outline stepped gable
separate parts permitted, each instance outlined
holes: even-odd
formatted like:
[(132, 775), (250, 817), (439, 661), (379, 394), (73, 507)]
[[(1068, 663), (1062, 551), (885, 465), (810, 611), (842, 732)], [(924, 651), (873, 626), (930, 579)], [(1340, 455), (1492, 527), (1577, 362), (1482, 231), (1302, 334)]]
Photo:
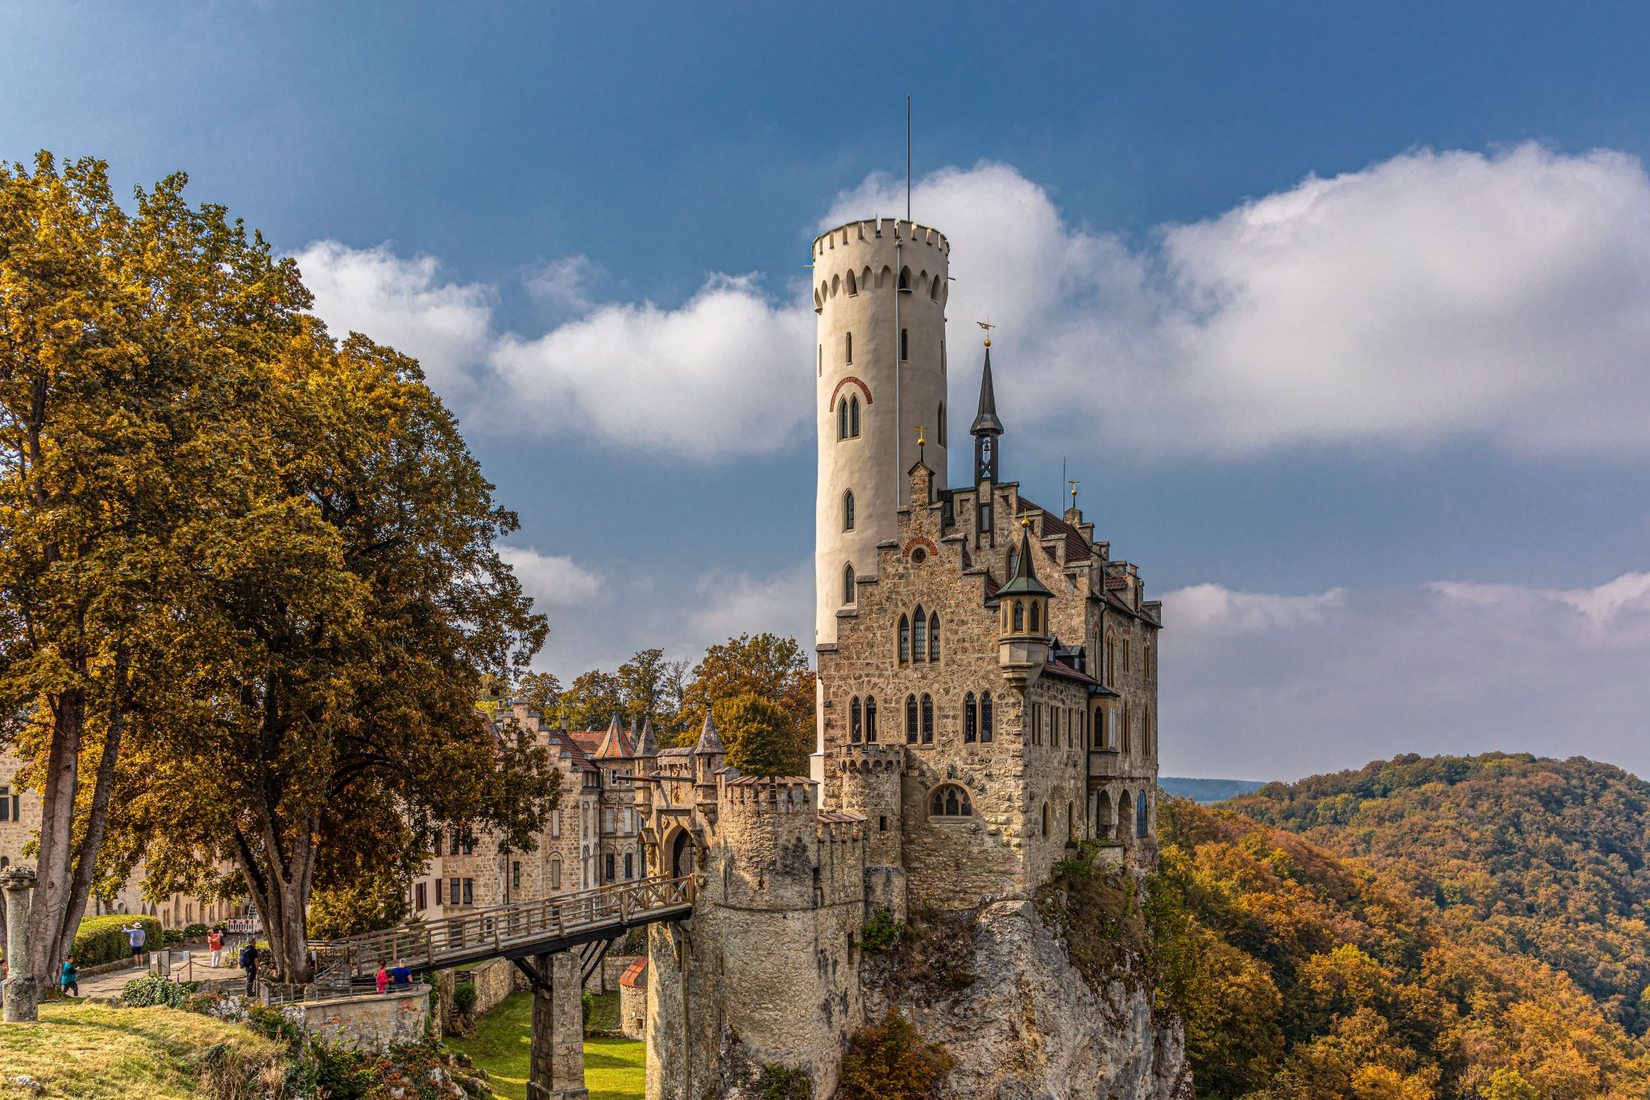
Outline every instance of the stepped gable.
[(1030, 513), (1040, 513), (1042, 517), (1041, 529), (1043, 538), (1063, 537), (1066, 543), (1065, 552), (1067, 562), (1098, 556), (1095, 548), (1084, 535), (1055, 514), (1020, 495), (1018, 515), (1024, 516)]

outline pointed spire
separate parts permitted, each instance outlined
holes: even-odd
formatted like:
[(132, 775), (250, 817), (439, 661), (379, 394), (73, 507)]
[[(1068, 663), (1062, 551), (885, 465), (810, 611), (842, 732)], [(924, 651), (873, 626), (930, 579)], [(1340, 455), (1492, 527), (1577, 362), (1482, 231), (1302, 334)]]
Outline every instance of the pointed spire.
[(658, 746), (654, 730), (650, 718), (643, 723), (640, 734), (640, 738), (636, 744), (636, 755), (640, 757), (656, 757), (658, 753)]
[(1011, 579), (997, 591), (997, 597), (1023, 595), (1051, 596), (1052, 592), (1037, 579), (1033, 562), (1033, 548), (1030, 536), (1030, 521), (1023, 518), (1021, 542), (1016, 557), (1016, 569)]
[(715, 727), (713, 717), (707, 712), (702, 731), (694, 751), (696, 755), (720, 755), (725, 751), (720, 737)]
[(594, 756), (599, 759), (621, 758), (627, 755), (624, 750), (619, 717), (615, 712)]
[(971, 434), (977, 435), (984, 434), (1002, 435), (1005, 429), (997, 416), (991, 370), (989, 339), (987, 339), (977, 415), (971, 429)]

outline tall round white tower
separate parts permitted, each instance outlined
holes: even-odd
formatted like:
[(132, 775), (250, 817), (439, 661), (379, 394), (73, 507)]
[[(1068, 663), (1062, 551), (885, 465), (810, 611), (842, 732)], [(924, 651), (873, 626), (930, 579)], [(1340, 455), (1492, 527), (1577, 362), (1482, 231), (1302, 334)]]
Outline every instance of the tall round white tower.
[(838, 612), (855, 604), (854, 580), (876, 574), (876, 545), (895, 536), (896, 509), (908, 502), (910, 468), (918, 458), (918, 427), (925, 439), (923, 457), (939, 486), (948, 485), (945, 308), (948, 292), (948, 241), (939, 231), (907, 221), (885, 219), (850, 222), (817, 238), (813, 246), (814, 303), (818, 320), (817, 375), (818, 485), (816, 505), (816, 644), (835, 644)]

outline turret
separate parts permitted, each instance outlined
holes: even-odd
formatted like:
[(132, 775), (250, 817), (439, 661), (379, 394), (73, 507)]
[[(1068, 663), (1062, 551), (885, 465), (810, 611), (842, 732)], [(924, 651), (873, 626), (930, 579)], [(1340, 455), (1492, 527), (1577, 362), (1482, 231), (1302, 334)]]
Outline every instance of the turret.
[(818, 237), (812, 248), (815, 311), (818, 316), (816, 358), (816, 422), (818, 437), (818, 487), (816, 505), (816, 644), (835, 644), (837, 615), (856, 603), (855, 580), (877, 573), (876, 544), (895, 536), (897, 509), (906, 503), (917, 428), (926, 429), (928, 463), (943, 487), (947, 482), (946, 369), (944, 311), (948, 293), (948, 242), (939, 231), (910, 222), (889, 219), (851, 222)]
[(1049, 635), (1048, 604), (1052, 592), (1037, 579), (1033, 558), (1036, 548), (1030, 538), (1030, 519), (1022, 519), (1021, 541), (1015, 556), (1015, 569), (1011, 579), (996, 592), (1000, 612), (999, 665), (1014, 677), (1035, 680), (1047, 660)]

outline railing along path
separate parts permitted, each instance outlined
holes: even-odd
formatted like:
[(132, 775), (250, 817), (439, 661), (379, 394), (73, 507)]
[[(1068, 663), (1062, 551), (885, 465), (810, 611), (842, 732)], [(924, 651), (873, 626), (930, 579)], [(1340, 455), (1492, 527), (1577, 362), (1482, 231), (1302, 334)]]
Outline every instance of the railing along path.
[(676, 878), (658, 877), (551, 898), (480, 908), (459, 915), (310, 945), (317, 954), (340, 958), (343, 973), (360, 975), (401, 962), (415, 971), (445, 968), (497, 957), (512, 957), (553, 952), (619, 934), (635, 926), (686, 915), (694, 904), (692, 876)]

